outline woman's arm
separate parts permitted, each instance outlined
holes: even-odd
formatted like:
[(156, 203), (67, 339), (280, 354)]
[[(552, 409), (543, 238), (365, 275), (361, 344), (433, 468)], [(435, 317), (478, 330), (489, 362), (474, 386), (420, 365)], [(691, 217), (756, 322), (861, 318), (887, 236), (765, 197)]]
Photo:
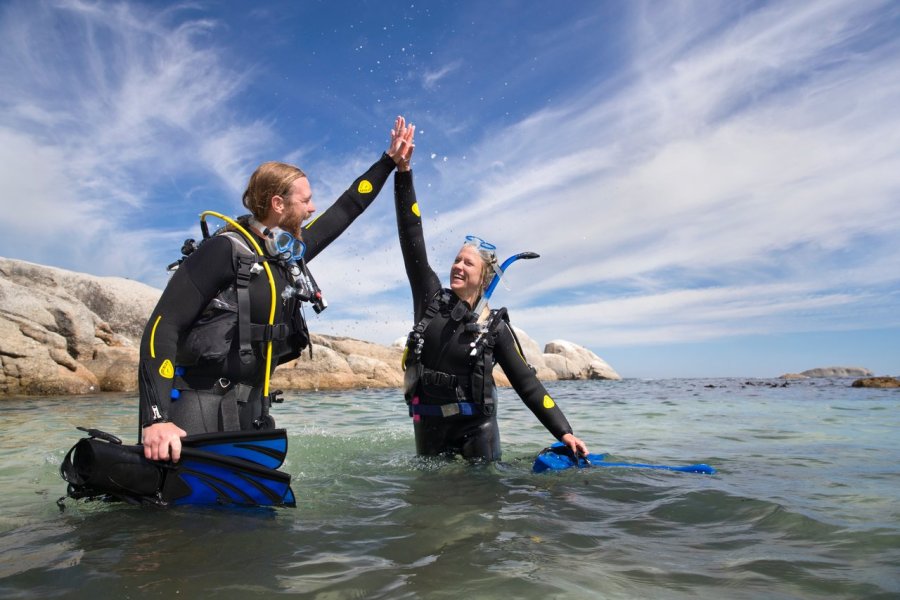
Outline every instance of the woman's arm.
[(427, 254), (421, 216), (415, 193), (411, 171), (398, 171), (395, 175), (395, 202), (397, 217), (399, 239), (405, 267), (412, 293), (414, 308), (414, 321), (419, 321), (426, 306), (433, 296), (441, 287), (440, 280), (429, 264)]
[(572, 451), (584, 454), (588, 453), (586, 445), (572, 433), (572, 429), (562, 411), (536, 376), (522, 354), (508, 324), (503, 322), (500, 327), (494, 351), (495, 357), (515, 390), (525, 404), (552, 435), (567, 445)]

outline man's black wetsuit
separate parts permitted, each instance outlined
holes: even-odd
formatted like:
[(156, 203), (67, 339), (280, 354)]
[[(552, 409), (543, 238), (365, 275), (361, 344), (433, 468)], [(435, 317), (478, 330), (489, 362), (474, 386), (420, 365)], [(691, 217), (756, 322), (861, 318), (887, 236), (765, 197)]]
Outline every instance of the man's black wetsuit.
[[(238, 335), (228, 333), (231, 343), (224, 346), (223, 355), (217, 360), (207, 358), (183, 368), (186, 340), (191, 332), (199, 327), (198, 318), (209, 313), (208, 308), (221, 292), (235, 285), (238, 273), (233, 242), (223, 235), (216, 235), (206, 240), (186, 258), (171, 278), (149, 320), (141, 341), (139, 370), (140, 422), (143, 427), (153, 422), (157, 414), (192, 434), (236, 428), (233, 417), (229, 420), (221, 415), (218, 398), (237, 384), (243, 384), (244, 390), (253, 389), (238, 404), (240, 429), (275, 426), (270, 417), (265, 424), (257, 421), (268, 409), (261, 398), (265, 372), (265, 343), (253, 343), (253, 356), (248, 366), (240, 364)], [(370, 204), (378, 194), (395, 166), (394, 161), (385, 154), (352, 184), (332, 206), (304, 227), (302, 237), (306, 245), (305, 260), (310, 261), (341, 234)], [(269, 264), (275, 284), (275, 324), (287, 324), (288, 336), (273, 340), (272, 367), (297, 358), (308, 342), (308, 334), (296, 298), (282, 298), (282, 292), (293, 281), (285, 264), (271, 259)], [(267, 274), (259, 269), (249, 278), (250, 323), (266, 325), (269, 321), (272, 293)], [(254, 233), (257, 242), (264, 250), (265, 242)]]
[[(467, 458), (498, 460), (501, 452), (496, 413), (495, 409), (490, 414), (456, 415), (448, 417), (422, 415), (414, 421), (417, 454), (434, 455), (444, 453), (458, 453)], [(442, 287), (438, 277), (428, 262), (423, 230), (411, 172), (396, 172), (395, 177), (395, 196), (400, 243), (413, 297), (415, 321), (419, 323), (432, 300)], [(572, 430), (565, 417), (520, 353), (514, 335), (505, 321), (500, 321), (493, 353), (494, 360), (499, 363), (519, 396), (545, 427), (558, 439)], [(459, 299), (450, 291), (450, 303), (434, 315), (423, 334), (424, 340), (419, 360), (425, 368), (466, 378), (473, 373), (473, 359), (470, 355), (471, 345), (477, 334), (466, 330), (466, 319), (455, 321), (449, 314)], [(429, 386), (420, 380), (413, 392), (422, 404), (447, 404), (447, 399), (437, 398), (442, 394), (429, 392)]]

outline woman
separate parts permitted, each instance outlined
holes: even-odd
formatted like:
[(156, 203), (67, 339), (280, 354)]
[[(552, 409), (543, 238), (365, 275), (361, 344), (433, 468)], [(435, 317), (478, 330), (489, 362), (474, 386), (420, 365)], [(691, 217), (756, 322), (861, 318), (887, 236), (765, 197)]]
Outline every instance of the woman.
[(496, 411), (496, 391), (491, 374), (494, 364), (499, 363), (517, 393), (548, 431), (575, 453), (588, 454), (587, 446), (574, 435), (565, 417), (527, 363), (508, 321), (505, 308), (493, 312), (486, 307), (477, 316), (473, 312), (498, 268), (494, 245), (468, 235), (450, 270), (450, 288), (445, 290), (428, 262), (419, 208), (416, 199), (410, 165), (414, 127), (398, 120), (399, 136), (407, 142), (409, 149), (400, 159), (395, 177), (395, 196), (400, 244), (413, 297), (416, 326), (410, 334), (404, 358), (406, 373), (405, 395), (413, 418), (417, 453), (421, 455), (460, 454), (468, 459), (499, 460), (501, 453)]

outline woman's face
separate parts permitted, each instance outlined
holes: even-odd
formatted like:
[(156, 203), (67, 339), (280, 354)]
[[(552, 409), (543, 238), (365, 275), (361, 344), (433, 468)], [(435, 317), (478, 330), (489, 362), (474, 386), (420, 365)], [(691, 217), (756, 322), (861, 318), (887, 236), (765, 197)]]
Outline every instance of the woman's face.
[(451, 268), (450, 277), (450, 288), (461, 299), (472, 302), (482, 289), (483, 284), (482, 277), (484, 262), (475, 248), (470, 245), (464, 245), (460, 250)]

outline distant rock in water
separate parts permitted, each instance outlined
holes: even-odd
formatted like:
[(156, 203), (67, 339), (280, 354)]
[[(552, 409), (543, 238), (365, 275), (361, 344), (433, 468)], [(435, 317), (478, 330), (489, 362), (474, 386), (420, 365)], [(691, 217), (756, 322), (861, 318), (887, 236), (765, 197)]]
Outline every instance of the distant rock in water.
[(564, 340), (553, 340), (544, 347), (544, 355), (547, 365), (556, 372), (559, 379), (594, 379), (621, 380), (622, 378), (610, 365), (594, 353), (586, 348)]
[[(0, 397), (89, 394), (103, 391), (136, 392), (140, 337), (162, 291), (141, 283), (119, 277), (99, 277), (0, 257)], [(285, 390), (337, 389), (367, 387), (400, 387), (404, 381), (401, 367), (402, 345), (387, 346), (349, 338), (312, 335), (313, 357), (305, 350), (301, 357), (276, 369), (271, 386)], [(588, 350), (569, 342), (553, 342), (555, 349), (542, 351), (523, 331), (516, 329), (527, 359), (536, 369), (538, 377), (545, 380), (566, 379), (622, 379), (604, 361)], [(498, 366), (495, 373), (498, 385), (510, 385)]]
[(900, 388), (900, 379), (892, 377), (868, 377), (870, 378), (858, 379), (852, 383), (852, 387), (877, 388)]
[(801, 372), (801, 375), (812, 378), (831, 377), (869, 377), (875, 374), (868, 369), (860, 367), (844, 367), (836, 366), (834, 367), (816, 368)]

